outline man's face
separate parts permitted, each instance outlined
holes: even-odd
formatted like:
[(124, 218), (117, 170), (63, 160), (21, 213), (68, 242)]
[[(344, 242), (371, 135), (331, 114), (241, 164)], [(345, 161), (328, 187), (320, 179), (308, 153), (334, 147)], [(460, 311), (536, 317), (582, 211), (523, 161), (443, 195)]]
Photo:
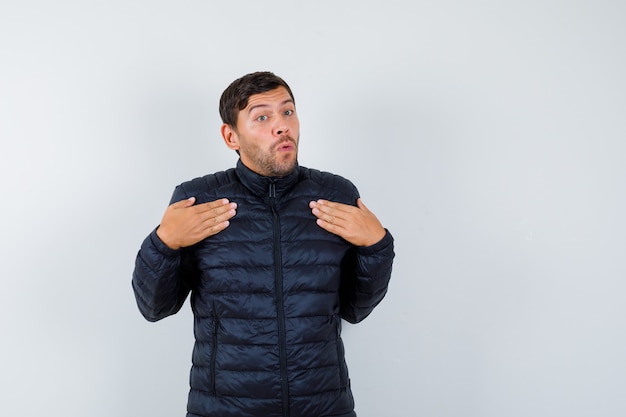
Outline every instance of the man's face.
[(250, 169), (263, 176), (282, 177), (293, 171), (297, 161), (297, 153), (299, 138), (299, 122), (295, 109), (295, 105), (288, 92), (283, 86), (267, 92), (253, 95), (249, 98), (247, 106), (238, 113), (236, 130), (227, 125), (222, 126), (222, 134), (228, 147), (239, 151), (242, 162)]

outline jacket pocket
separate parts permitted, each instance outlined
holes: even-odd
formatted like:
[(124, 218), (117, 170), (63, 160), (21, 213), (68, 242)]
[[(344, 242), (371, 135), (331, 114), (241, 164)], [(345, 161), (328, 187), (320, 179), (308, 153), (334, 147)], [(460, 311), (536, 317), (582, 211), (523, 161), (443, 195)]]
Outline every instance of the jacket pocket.
[(348, 376), (347, 367), (345, 363), (345, 352), (341, 336), (341, 319), (338, 315), (334, 315), (333, 318), (334, 319), (336, 332), (335, 333), (335, 344), (337, 352), (337, 359), (338, 369), (339, 375), (340, 387), (345, 387), (349, 384), (349, 380)]
[(216, 396), (216, 365), (218, 345), (218, 341), (219, 319), (215, 317), (213, 321), (212, 338), (212, 350), (210, 362), (210, 369), (211, 381), (210, 379), (211, 387), (211, 393)]

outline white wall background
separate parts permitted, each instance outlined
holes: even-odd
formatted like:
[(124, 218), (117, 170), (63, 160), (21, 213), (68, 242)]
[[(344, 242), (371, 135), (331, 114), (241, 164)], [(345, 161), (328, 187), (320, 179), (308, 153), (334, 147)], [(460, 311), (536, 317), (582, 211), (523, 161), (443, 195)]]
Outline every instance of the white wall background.
[(397, 259), (389, 295), (369, 319), (357, 326), (344, 326), (348, 358), (359, 417), (425, 416), (429, 417), (626, 416), (626, 337), (624, 293), (626, 289), (626, 159), (626, 4), (619, 1), (352, 1), (283, 2), (279, 1), (0, 1), (0, 183), (2, 194), (0, 225), (0, 416), (184, 416), (192, 342), (190, 309), (154, 325), (141, 319), (129, 285), (135, 255), (142, 240), (159, 221), (175, 185), (187, 179), (233, 166), (236, 157), (219, 139), (218, 98), (230, 81), (254, 70), (271, 70), (284, 77), (295, 91), (302, 125), (301, 164), (340, 173), (357, 184), (365, 201), (396, 237)]

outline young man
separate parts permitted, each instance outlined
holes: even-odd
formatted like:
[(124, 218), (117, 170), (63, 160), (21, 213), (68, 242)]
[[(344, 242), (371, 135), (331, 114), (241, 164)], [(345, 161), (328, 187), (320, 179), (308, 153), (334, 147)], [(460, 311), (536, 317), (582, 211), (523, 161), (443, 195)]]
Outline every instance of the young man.
[(384, 297), (390, 278), (394, 254), (392, 236), (360, 200), (357, 190), (346, 178), (298, 166), (299, 123), (292, 91), (282, 79), (269, 72), (259, 72), (247, 75), (233, 82), (223, 93), (220, 101), (221, 133), (227, 146), (241, 156), (235, 168), (186, 182), (177, 187), (159, 226), (145, 239), (137, 256), (132, 282), (139, 309), (147, 320), (156, 321), (178, 312), (190, 292), (194, 319), (195, 343), (193, 353), (187, 416), (258, 417), (355, 417), (354, 406), (341, 338), (341, 318), (353, 323), (363, 320)]

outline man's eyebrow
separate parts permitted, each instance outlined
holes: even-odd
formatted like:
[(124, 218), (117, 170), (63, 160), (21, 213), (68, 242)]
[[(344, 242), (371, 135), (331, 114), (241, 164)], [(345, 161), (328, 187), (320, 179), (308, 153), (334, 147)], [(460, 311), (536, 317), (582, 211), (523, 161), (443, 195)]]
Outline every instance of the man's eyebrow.
[[(254, 105), (248, 109), (248, 113), (250, 113), (255, 109), (265, 107), (270, 107), (270, 105), (266, 103), (261, 103)], [(290, 98), (289, 98), (280, 103), (281, 106), (290, 103), (294, 103), (294, 100)]]

